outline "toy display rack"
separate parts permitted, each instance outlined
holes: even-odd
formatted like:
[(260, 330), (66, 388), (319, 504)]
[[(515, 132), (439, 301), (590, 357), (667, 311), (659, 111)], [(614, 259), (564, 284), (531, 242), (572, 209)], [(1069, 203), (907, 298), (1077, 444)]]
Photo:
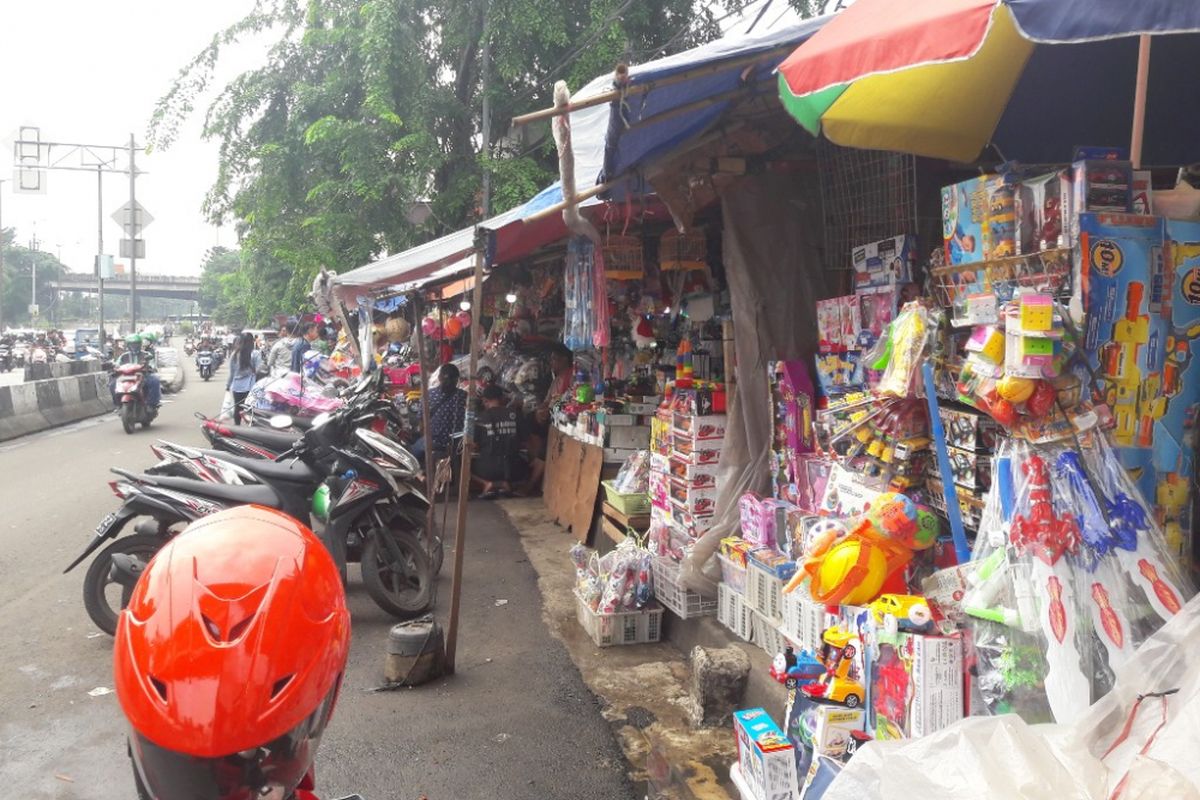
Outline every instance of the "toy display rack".
[(930, 290), (935, 300), (942, 306), (951, 310), (951, 320), (956, 325), (973, 324), (962, 315), (967, 298), (974, 295), (992, 293), (1001, 303), (1010, 300), (1018, 288), (1051, 294), (1058, 298), (1071, 294), (1073, 263), (1071, 247), (1063, 247), (1022, 255), (1001, 258), (980, 262), (935, 266), (929, 269)]

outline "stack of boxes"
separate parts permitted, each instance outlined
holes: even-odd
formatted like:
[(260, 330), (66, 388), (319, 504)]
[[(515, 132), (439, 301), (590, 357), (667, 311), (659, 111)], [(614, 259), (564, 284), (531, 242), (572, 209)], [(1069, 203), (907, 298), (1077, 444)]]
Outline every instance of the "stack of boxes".
[(655, 568), (656, 592), (664, 605), (681, 617), (717, 611), (716, 603), (702, 600), (698, 594), (684, 590), (678, 582), (678, 563), (692, 545), (710, 526), (716, 511), (716, 475), (727, 422), (725, 413), (715, 413), (711, 389), (696, 388), (675, 391), (660, 405), (650, 424), (651, 460), (650, 486), (651, 502), (651, 548), (656, 553)]
[[(991, 484), (992, 456), (1000, 428), (990, 416), (979, 411), (967, 408), (958, 409), (941, 405), (939, 411), (946, 437), (947, 449), (964, 524), (974, 531), (979, 525), (986, 494)], [(935, 464), (931, 464), (926, 480), (928, 489), (927, 496), (930, 505), (944, 515), (946, 511), (945, 502), (945, 489)]]

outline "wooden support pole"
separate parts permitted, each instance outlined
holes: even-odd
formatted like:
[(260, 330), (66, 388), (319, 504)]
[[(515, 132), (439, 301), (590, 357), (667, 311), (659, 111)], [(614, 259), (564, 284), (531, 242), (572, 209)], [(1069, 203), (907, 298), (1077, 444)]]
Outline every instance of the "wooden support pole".
[(1142, 33), (1139, 37), (1139, 44), (1130, 151), (1131, 162), (1134, 169), (1141, 169), (1146, 107), (1146, 102), (1151, 42), (1151, 36)]
[(455, 536), (454, 563), (451, 588), (451, 605), (446, 637), (444, 672), (449, 675), (454, 673), (461, 599), (466, 523), (474, 440), (474, 431), (477, 399), (474, 384), (477, 368), (481, 335), (481, 322), (484, 246), (477, 241), (472, 308), (472, 332), (470, 346), (468, 381), (469, 392), (464, 423), (463, 449), (459, 479), (457, 516)]
[(435, 503), (436, 499), (434, 450), (431, 438), (431, 419), (428, 371), (425, 353), (425, 336), (421, 324), (424, 313), (424, 304), (420, 292), (413, 292), (411, 296), (418, 350), (418, 358), (421, 392), (422, 422), (425, 442), (424, 465), (426, 477), (426, 492), (429, 502), (426, 525), (430, 548), (444, 546), (439, 537), (435, 536)]

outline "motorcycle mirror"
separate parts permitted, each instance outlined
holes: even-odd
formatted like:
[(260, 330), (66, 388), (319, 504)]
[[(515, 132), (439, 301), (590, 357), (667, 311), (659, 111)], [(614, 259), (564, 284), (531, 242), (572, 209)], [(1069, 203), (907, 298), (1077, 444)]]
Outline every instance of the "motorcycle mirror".
[(276, 430), (284, 430), (293, 426), (294, 422), (291, 416), (284, 414), (279, 414), (272, 416), (269, 420), (270, 427)]

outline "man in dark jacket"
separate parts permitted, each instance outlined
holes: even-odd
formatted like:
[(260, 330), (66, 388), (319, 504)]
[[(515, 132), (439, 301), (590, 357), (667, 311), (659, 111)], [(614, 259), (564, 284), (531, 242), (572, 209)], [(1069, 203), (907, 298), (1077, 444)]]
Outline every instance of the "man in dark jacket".
[(300, 337), (292, 348), (290, 371), (296, 373), (302, 373), (306, 354), (313, 347), (313, 343), (317, 338), (317, 323), (309, 321), (301, 324)]
[(524, 430), (525, 424), (519, 411), (505, 404), (503, 391), (497, 385), (488, 385), (482, 392), (483, 408), (476, 421), (476, 441), (478, 451), (472, 462), (472, 477), (482, 488), (481, 499), (492, 499), (499, 495), (511, 496), (514, 484), (524, 481), (529, 477), (529, 466), (520, 453), (520, 446), (526, 435)]

